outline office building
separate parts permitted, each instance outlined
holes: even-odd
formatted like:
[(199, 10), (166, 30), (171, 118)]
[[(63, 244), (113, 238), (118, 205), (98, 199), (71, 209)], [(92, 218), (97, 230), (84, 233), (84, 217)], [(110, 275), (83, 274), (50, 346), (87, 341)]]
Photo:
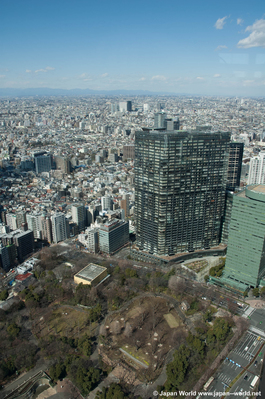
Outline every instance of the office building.
[(240, 180), (242, 164), (243, 153), (244, 147), (244, 143), (235, 142), (231, 142), (233, 143), (230, 143), (229, 156), (228, 164), (227, 183), (227, 190), (231, 191), (235, 191), (235, 189), (240, 187)]
[(12, 213), (7, 213), (6, 216), (6, 223), (8, 227), (9, 225), (10, 230), (16, 230), (17, 228), (17, 223), (16, 214)]
[(26, 214), (26, 219), (28, 227), (28, 229), (33, 231), (34, 239), (42, 239), (42, 215), (41, 213), (38, 213), (34, 214)]
[(132, 145), (124, 145), (123, 148), (123, 160), (132, 159), (136, 158), (135, 157), (135, 146), (134, 144)]
[(17, 234), (13, 236), (15, 247), (16, 245), (17, 252), (17, 256), (20, 263), (21, 263), (33, 252), (34, 246), (34, 240), (33, 231), (29, 230), (25, 232), (22, 231)]
[(165, 113), (159, 112), (160, 113), (155, 113), (154, 118), (154, 129), (166, 128), (166, 119), (167, 115)]
[(136, 132), (135, 149), (135, 216), (137, 243), (139, 249), (159, 255), (170, 255), (198, 249), (209, 248), (219, 245), (220, 239), (221, 218), (224, 212), (224, 207), (230, 137), (230, 132), (212, 132), (207, 129), (201, 128), (193, 131), (141, 131)]
[(71, 167), (70, 165), (70, 161), (67, 157), (57, 156), (55, 158), (55, 162), (56, 168), (57, 170), (61, 170), (64, 173), (69, 174), (70, 172)]
[(72, 219), (74, 223), (78, 226), (78, 231), (80, 232), (84, 230), (86, 225), (86, 209), (83, 204), (73, 204), (71, 208), (72, 215)]
[(2, 267), (6, 272), (9, 271), (10, 267), (10, 261), (8, 251), (8, 249), (1, 244), (3, 243), (0, 243), (0, 267)]
[(20, 229), (26, 222), (26, 212), (24, 211), (17, 211), (16, 214), (17, 227)]
[(42, 237), (44, 241), (45, 239), (48, 243), (52, 243), (52, 227), (51, 220), (50, 218), (45, 216), (46, 215), (42, 215), (41, 221), (42, 231)]
[(113, 202), (112, 197), (108, 195), (101, 197), (101, 205), (102, 211), (105, 210), (112, 210)]
[(251, 158), (250, 163), (249, 173), (248, 180), (248, 185), (259, 184), (265, 184), (265, 151), (261, 151), (258, 156)]
[(36, 173), (38, 174), (44, 172), (49, 172), (52, 168), (52, 157), (50, 154), (46, 153), (39, 155), (40, 153), (34, 155), (35, 165)]
[(118, 219), (111, 219), (102, 224), (99, 229), (99, 247), (100, 251), (110, 254), (114, 253), (117, 250), (129, 242), (129, 223)]
[(123, 211), (124, 209), (124, 217), (128, 217), (129, 215), (129, 194), (124, 194), (122, 199), (120, 201), (120, 207)]
[(119, 102), (119, 110), (122, 112), (131, 112), (132, 110), (132, 102), (130, 101), (122, 101), (124, 102)]
[(157, 112), (159, 113), (155, 113), (154, 118), (154, 129), (166, 129), (167, 131), (178, 130), (179, 130), (180, 126), (179, 118), (177, 118), (174, 120), (170, 118), (169, 117), (168, 119), (166, 114), (162, 112)]
[(64, 213), (61, 212), (57, 212), (51, 216), (52, 229), (53, 241), (56, 243), (63, 241), (68, 238), (66, 222), (66, 219)]
[(225, 269), (222, 281), (243, 291), (249, 286), (254, 287), (258, 286), (261, 280), (265, 275), (265, 185), (253, 185), (238, 193), (233, 195), (233, 202), (229, 232), (227, 253)]

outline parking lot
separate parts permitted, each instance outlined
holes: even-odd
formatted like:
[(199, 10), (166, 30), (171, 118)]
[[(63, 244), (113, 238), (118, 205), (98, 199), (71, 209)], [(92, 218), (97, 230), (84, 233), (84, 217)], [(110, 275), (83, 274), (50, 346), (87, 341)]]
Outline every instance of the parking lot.
[[(236, 346), (229, 354), (218, 369), (214, 380), (207, 390), (209, 392), (224, 392), (235, 378), (243, 371), (242, 375), (236, 382), (231, 389), (230, 392), (241, 392), (240, 396), (243, 398), (248, 397), (247, 393), (244, 397), (244, 392), (248, 392), (251, 391), (250, 385), (256, 375), (260, 375), (263, 360), (264, 350), (261, 348), (265, 340), (265, 336), (264, 331), (258, 328), (251, 326), (250, 328), (263, 332), (262, 336), (257, 333), (257, 332), (249, 330), (245, 333)], [(253, 321), (253, 324), (260, 326), (260, 317), (265, 317), (261, 315), (263, 311), (256, 310), (251, 308), (247, 313)], [(209, 398), (209, 394), (201, 397)], [(253, 363), (252, 361), (255, 356), (255, 360)]]

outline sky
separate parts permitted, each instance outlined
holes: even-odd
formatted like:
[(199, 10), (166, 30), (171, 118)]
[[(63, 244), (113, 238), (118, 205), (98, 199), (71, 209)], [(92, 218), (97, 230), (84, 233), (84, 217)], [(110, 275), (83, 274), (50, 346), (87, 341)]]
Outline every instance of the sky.
[(120, 0), (34, 0), (1, 0), (0, 5), (1, 20), (0, 27), (0, 88), (37, 88), (42, 87), (72, 89), (77, 88), (99, 90), (148, 90), (154, 92), (197, 95), (265, 96), (265, 0), (224, 0), (220, 1), (210, 0), (136, 0), (132, 1)]

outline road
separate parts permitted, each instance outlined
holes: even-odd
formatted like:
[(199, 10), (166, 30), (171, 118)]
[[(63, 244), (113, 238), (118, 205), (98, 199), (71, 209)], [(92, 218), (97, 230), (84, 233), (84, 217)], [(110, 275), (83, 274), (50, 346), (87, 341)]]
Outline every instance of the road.
[[(214, 392), (225, 392), (231, 383), (238, 377), (239, 377), (228, 392), (232, 393), (238, 393), (242, 399), (247, 398), (252, 390), (250, 386), (255, 376), (259, 376), (263, 365), (265, 337), (265, 333), (264, 329), (265, 325), (265, 310), (248, 307), (242, 316), (250, 321), (250, 326), (247, 332), (243, 335), (234, 349), (229, 354), (220, 366), (214, 376), (214, 380), (206, 392), (212, 392), (214, 398)], [(202, 398), (209, 398), (209, 394), (199, 396)], [(265, 385), (262, 380), (262, 389)]]

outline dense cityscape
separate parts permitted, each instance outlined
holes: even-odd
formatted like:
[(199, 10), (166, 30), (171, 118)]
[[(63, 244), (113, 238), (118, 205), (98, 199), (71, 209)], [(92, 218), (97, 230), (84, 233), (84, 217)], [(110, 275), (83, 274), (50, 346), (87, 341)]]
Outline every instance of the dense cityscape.
[(253, 390), (259, 396), (265, 337), (263, 300), (265, 296), (264, 227), (265, 202), (264, 192), (265, 101), (261, 98), (166, 96), (101, 96), (84, 97), (31, 97), (1, 98), (0, 103), (0, 131), (2, 143), (0, 157), (0, 194), (1, 198), (0, 251), (0, 378), (3, 398), (28, 397), (37, 398), (149, 398), (174, 396), (197, 397), (222, 396), (226, 391), (247, 398)]

